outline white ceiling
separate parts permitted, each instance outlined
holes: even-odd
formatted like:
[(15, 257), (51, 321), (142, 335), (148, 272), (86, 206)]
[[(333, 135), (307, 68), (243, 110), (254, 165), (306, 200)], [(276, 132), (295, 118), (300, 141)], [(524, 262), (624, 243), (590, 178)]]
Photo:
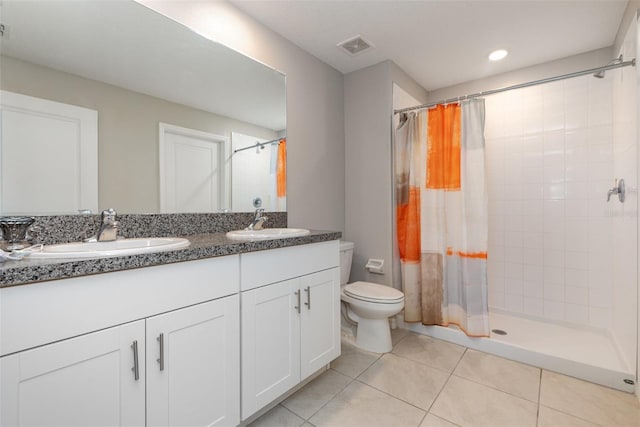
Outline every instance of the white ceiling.
[[(316, 0), (301, 1), (253, 0), (230, 0), (234, 5), (305, 50), (345, 74), (387, 60), (392, 60), (427, 90), (432, 90), (561, 58), (613, 45), (628, 0), (569, 1), (541, 0), (465, 1), (440, 0), (408, 1), (338, 1)], [(337, 44), (356, 35), (361, 35), (376, 47), (352, 58), (335, 46)], [(488, 62), (487, 55), (497, 47), (509, 50), (508, 58), (496, 63)]]

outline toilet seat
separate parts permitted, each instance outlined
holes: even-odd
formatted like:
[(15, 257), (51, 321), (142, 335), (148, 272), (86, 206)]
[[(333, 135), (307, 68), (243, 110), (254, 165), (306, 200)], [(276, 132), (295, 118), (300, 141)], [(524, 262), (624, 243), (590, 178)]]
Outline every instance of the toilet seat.
[(405, 295), (400, 291), (391, 287), (372, 283), (359, 281), (345, 286), (344, 291), (345, 295), (358, 300), (375, 303), (384, 304), (394, 304), (403, 301)]

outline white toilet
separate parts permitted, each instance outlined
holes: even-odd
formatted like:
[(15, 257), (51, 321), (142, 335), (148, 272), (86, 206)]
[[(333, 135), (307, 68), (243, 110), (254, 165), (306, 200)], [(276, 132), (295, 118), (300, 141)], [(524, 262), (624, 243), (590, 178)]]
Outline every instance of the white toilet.
[(358, 282), (347, 284), (350, 273), (354, 246), (352, 242), (340, 241), (341, 295), (341, 299), (347, 308), (347, 315), (350, 320), (357, 323), (356, 340), (356, 346), (369, 351), (380, 353), (390, 352), (392, 348), (390, 329), (388, 318), (401, 312), (404, 306), (404, 294), (400, 291), (391, 287), (367, 282)]

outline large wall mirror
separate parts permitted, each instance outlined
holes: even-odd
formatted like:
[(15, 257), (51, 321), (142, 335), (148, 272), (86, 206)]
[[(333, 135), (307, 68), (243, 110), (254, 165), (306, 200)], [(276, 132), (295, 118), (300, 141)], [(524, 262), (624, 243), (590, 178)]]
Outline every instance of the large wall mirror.
[(0, 215), (29, 214), (66, 214), (114, 208), (121, 213), (149, 213), (249, 211), (259, 206), (271, 211), (286, 211), (286, 98), (285, 75), (210, 40), (134, 1), (36, 1), (4, 0), (0, 2), (1, 44), (0, 55)]

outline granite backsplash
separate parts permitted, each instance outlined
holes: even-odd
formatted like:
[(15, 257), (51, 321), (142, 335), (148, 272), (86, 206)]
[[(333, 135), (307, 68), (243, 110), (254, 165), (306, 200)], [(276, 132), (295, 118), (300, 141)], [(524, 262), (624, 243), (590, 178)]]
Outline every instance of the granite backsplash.
[[(120, 222), (118, 235), (129, 238), (148, 237), (183, 236), (206, 233), (222, 233), (233, 230), (242, 229), (251, 223), (254, 217), (254, 213), (181, 213), (179, 214), (119, 214), (116, 219)], [(81, 241), (95, 235), (98, 229), (100, 221), (100, 215), (58, 215), (54, 216), (35, 216), (35, 224), (40, 230), (32, 243), (54, 244)], [(265, 223), (264, 228), (278, 228), (287, 227), (287, 212), (269, 212), (265, 215), (270, 219)]]

